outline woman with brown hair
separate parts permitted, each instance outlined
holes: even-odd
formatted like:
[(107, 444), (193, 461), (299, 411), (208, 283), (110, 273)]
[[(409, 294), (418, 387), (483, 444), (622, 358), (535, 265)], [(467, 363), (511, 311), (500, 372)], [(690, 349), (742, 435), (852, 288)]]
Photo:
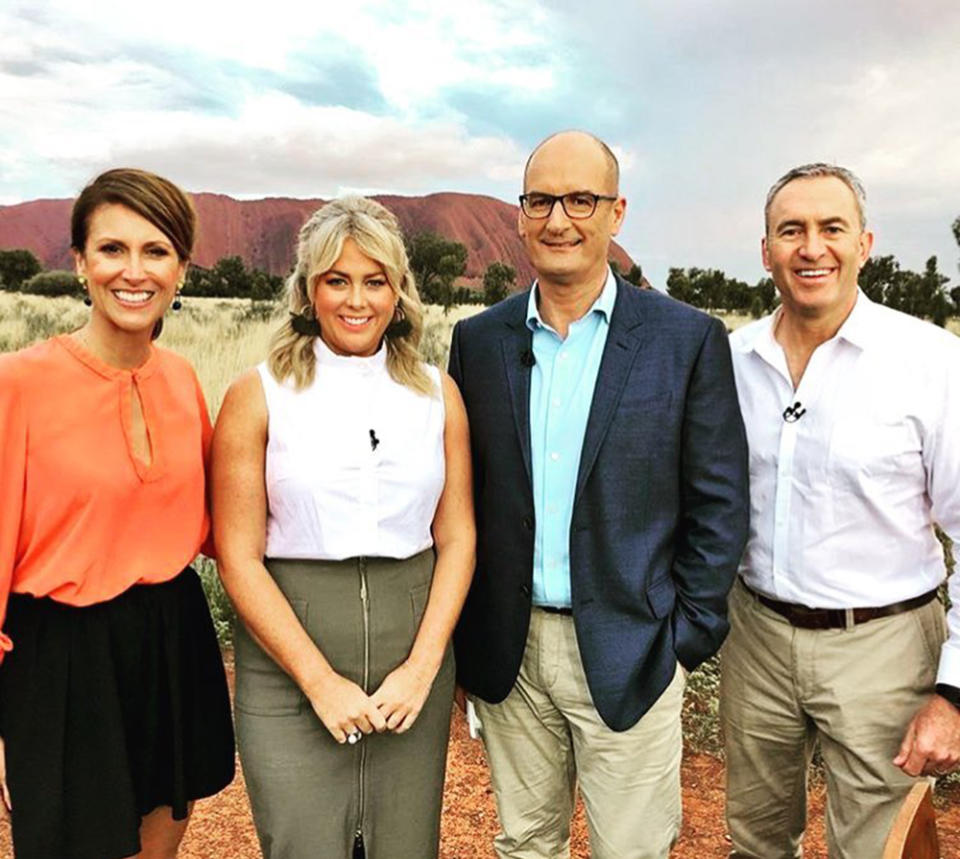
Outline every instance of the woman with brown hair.
[(332, 201), (313, 215), (301, 229), (297, 263), (288, 283), (290, 317), (277, 332), (268, 361), (233, 383), (221, 410), (214, 439), (214, 517), (223, 580), (241, 619), (236, 636), (238, 742), (260, 842), (266, 859), (364, 856), (368, 859), (436, 856), (454, 673), (450, 637), (472, 577), (475, 543), (466, 416), (459, 392), (448, 376), (419, 359), (422, 312), (396, 219), (382, 205), (362, 197)]
[(72, 211), (71, 237), (77, 272), (91, 309), (88, 321), (79, 330), (0, 357), (0, 738), (0, 787), (11, 816), (16, 859), (173, 859), (183, 835), (192, 800), (220, 791), (233, 778), (233, 740), (225, 676), (206, 603), (196, 574), (188, 567), (210, 531), (205, 494), (205, 461), (211, 433), (205, 402), (193, 370), (183, 358), (151, 344), (182, 284), (194, 240), (195, 214), (187, 196), (169, 181), (140, 170), (116, 169), (102, 174), (83, 190)]

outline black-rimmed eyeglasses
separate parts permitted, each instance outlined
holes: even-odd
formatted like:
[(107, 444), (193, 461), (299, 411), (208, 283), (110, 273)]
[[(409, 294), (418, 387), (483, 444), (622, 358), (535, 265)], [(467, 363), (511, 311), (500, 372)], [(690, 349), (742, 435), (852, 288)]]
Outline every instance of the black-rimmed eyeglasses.
[(567, 217), (573, 219), (588, 219), (595, 213), (599, 200), (613, 201), (618, 200), (616, 196), (603, 195), (582, 191), (558, 195), (554, 195), (536, 192), (520, 195), (519, 199), (522, 211), (526, 217), (533, 219), (546, 219), (550, 216), (556, 203), (560, 201), (563, 210)]

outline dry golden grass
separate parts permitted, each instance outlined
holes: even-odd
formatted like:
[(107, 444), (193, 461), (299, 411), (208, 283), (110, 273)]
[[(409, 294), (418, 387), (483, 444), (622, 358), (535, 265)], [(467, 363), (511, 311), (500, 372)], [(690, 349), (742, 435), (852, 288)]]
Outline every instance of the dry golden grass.
[[(185, 355), (196, 369), (212, 414), (216, 415), (226, 389), (234, 378), (265, 358), (271, 333), (286, 310), (263, 305), (253, 305), (244, 299), (211, 299), (189, 298), (181, 311), (168, 313), (159, 344)], [(0, 352), (18, 349), (44, 338), (76, 329), (84, 322), (88, 311), (79, 299), (68, 297), (47, 297), (0, 292)], [(431, 305), (426, 308), (424, 337), (421, 349), (427, 362), (446, 368), (451, 330), (456, 321), (483, 310), (478, 305), (455, 306), (446, 314), (441, 307)], [(730, 331), (752, 321), (748, 315), (717, 313)], [(960, 320), (952, 317), (947, 324), (948, 330), (960, 335)]]
[[(193, 364), (205, 393), (212, 415), (216, 415), (227, 387), (243, 371), (254, 366), (266, 357), (270, 336), (285, 311), (239, 299), (209, 299), (189, 298), (180, 312), (168, 312), (159, 344), (182, 354)], [(12, 351), (54, 335), (75, 330), (83, 324), (89, 311), (79, 299), (70, 297), (48, 297), (0, 292), (0, 351)], [(426, 360), (442, 367), (446, 366), (450, 335), (455, 322), (482, 309), (474, 304), (451, 308), (446, 315), (441, 307), (427, 306), (423, 353)]]

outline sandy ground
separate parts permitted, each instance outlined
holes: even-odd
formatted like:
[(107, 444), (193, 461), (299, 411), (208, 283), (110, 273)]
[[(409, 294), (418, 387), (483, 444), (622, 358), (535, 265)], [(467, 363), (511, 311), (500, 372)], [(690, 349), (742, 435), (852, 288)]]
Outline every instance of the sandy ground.
[[(491, 844), (497, 825), (494, 803), (481, 744), (468, 738), (462, 716), (455, 711), (452, 727), (442, 821), (441, 859), (496, 859)], [(723, 763), (710, 755), (687, 754), (683, 762), (684, 823), (681, 838), (672, 854), (673, 859), (723, 859), (729, 850), (723, 818)], [(181, 859), (212, 859), (217, 856), (232, 859), (259, 859), (260, 853), (240, 772), (233, 784), (215, 797), (198, 802), (179, 855)], [(960, 786), (954, 785), (938, 791), (938, 824), (943, 859), (960, 859)], [(806, 859), (827, 859), (823, 838), (823, 787), (813, 786), (809, 806), (809, 828), (805, 852)], [(582, 807), (578, 807), (572, 838), (572, 859), (588, 859), (589, 853)], [(0, 821), (0, 859), (12, 859), (8, 821)]]

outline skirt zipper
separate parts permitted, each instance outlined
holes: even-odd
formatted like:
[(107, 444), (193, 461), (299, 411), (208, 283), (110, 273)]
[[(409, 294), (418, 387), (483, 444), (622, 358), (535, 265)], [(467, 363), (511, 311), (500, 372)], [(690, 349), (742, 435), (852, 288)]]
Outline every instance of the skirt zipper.
[[(360, 595), (363, 626), (363, 679), (362, 688), (368, 695), (370, 651), (369, 630), (369, 598), (367, 586), (366, 565), (366, 557), (359, 557)], [(360, 742), (359, 747), (358, 794), (359, 798), (358, 807), (357, 827), (355, 833), (352, 859), (365, 859), (366, 855), (362, 829), (365, 807), (365, 776), (366, 742)]]

